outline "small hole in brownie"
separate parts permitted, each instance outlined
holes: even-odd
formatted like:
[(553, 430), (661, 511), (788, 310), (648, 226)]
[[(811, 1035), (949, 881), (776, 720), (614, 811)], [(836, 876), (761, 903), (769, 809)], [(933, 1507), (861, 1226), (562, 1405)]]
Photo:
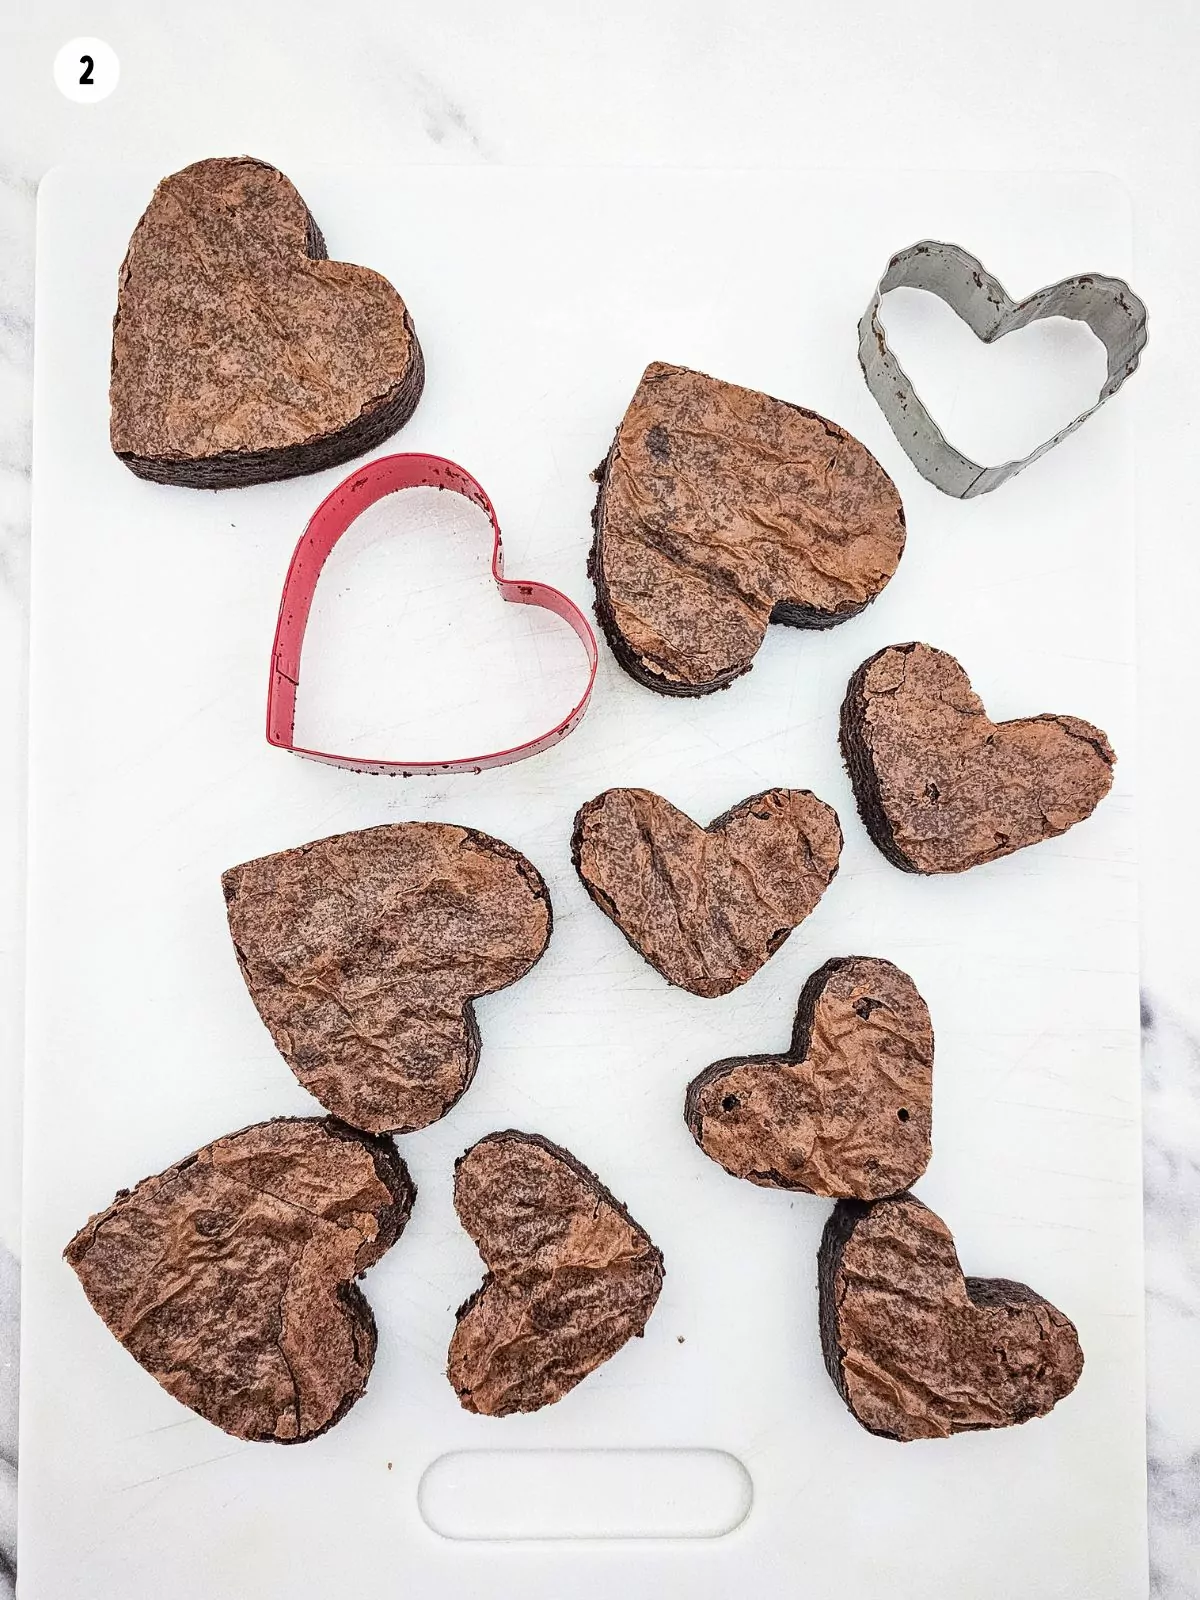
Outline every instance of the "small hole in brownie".
[(740, 1102), (737, 1096), (732, 1094), (728, 1094), (723, 1099), (721, 1103), (722, 1109), (726, 1112), (731, 1112), (735, 1110), (740, 1106)]
[(898, 1119), (903, 1123), (909, 1120), (910, 1112), (905, 1108), (900, 1108), (897, 1113)]
[(936, 803), (940, 798), (940, 790), (936, 783), (930, 782), (925, 787), (925, 796), (932, 802)]
[(873, 1010), (881, 1008), (882, 1002), (869, 996), (863, 996), (854, 1002), (853, 1008), (857, 1016), (863, 1020), (868, 1020)]
[(1002, 832), (997, 831), (994, 836), (997, 847), (1004, 847), (1008, 845), (1009, 841), (1009, 836)]

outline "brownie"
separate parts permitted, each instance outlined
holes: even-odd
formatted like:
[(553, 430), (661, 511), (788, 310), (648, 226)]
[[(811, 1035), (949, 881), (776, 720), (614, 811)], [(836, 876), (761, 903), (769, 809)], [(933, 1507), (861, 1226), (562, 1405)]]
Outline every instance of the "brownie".
[(685, 368), (657, 362), (647, 367), (600, 468), (589, 571), (596, 586), (596, 615), (621, 666), (638, 681), (664, 694), (698, 696), (724, 687), (750, 668), (770, 622), (825, 629), (856, 615), (882, 590), (896, 570), (905, 543), (905, 519), (897, 489), (874, 457), (845, 430), (811, 411)]
[(303, 1442), (331, 1428), (363, 1394), (373, 1362), (377, 1338), (371, 1309), (354, 1282), (391, 1247), (408, 1222), (416, 1191), (392, 1143), (357, 1132), (331, 1119), (276, 1119), (227, 1135), (118, 1197), (74, 1236), (64, 1252), (94, 1309), (133, 1357), (175, 1398), (238, 1439), (288, 1444)]
[(904, 1191), (924, 1172), (931, 1155), (933, 1036), (928, 1010), (910, 977), (887, 960), (856, 956), (831, 959), (808, 979), (801, 993), (790, 1050), (783, 1054), (727, 1058), (713, 1064), (691, 1081), (685, 1100), (685, 1121), (700, 1148), (734, 1176), (765, 1186), (835, 1197), (878, 1198)]
[(328, 1110), (351, 1125), (376, 1133), (413, 1131), (441, 1118), (469, 1086), (480, 1058), (480, 1036), (471, 1001), (517, 981), (539, 960), (549, 941), (553, 918), (547, 887), (530, 861), (506, 844), (476, 830), (440, 823), (416, 822), (382, 826), (327, 838), (230, 868), (222, 879), (232, 939), (247, 987), (277, 1046), (304, 1087)]
[(136, 475), (160, 482), (210, 490), (266, 482), (333, 467), (378, 446), (409, 421), (425, 382), (422, 351), (404, 301), (385, 278), (366, 268), (328, 260), (324, 239), (300, 195), (283, 173), (260, 161), (242, 157), (203, 160), (161, 181), (132, 236), (121, 272), (113, 334), (110, 393), (112, 450)]
[(703, 997), (721, 996), (746, 983), (815, 908), (838, 869), (842, 835), (835, 811), (808, 791), (777, 788), (749, 797), (703, 828), (660, 796), (644, 789), (618, 788), (605, 791), (581, 807), (576, 817), (572, 845), (574, 864), (591, 898), (622, 932), (627, 940), (667, 981)]
[(960, 872), (1060, 834), (1089, 816), (1111, 787), (1115, 755), (1103, 731), (1073, 716), (1049, 713), (998, 723), (991, 721), (957, 659), (925, 643), (893, 644), (870, 657), (850, 679), (841, 712), (841, 745), (859, 810), (870, 837), (891, 862), (905, 871), (927, 874)]
[(1076, 1386), (1084, 1363), (1075, 1328), (1065, 1315), (1024, 1284), (1002, 1279), (965, 1278), (947, 1225), (912, 1195), (871, 1201), (839, 1200), (825, 1229), (818, 1255), (820, 1330), (827, 1369), (854, 1418), (871, 1433), (902, 1441), (948, 1437), (956, 1433), (1008, 1426), (1044, 1415)]
[(534, 1411), (558, 1401), (633, 1337), (640, 1337), (659, 1296), (664, 1276), (662, 1254), (598, 1178), (565, 1150), (536, 1135), (509, 1130), (488, 1135), (460, 1157), (455, 1167), (454, 1202), (462, 1225), (476, 1243), (488, 1271), (479, 1289), (460, 1307), (448, 1355), (447, 1374), (465, 1410), (491, 1416)]

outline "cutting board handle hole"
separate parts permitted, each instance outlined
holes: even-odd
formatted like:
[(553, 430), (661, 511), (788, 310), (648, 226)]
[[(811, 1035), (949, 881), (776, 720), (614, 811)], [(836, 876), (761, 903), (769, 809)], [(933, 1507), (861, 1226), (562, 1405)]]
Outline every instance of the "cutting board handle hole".
[(452, 1540), (516, 1540), (721, 1538), (745, 1522), (753, 1502), (753, 1483), (743, 1463), (730, 1453), (713, 1449), (552, 1449), (455, 1451), (438, 1457), (424, 1472), (418, 1488), (418, 1508), (427, 1525), (439, 1535)]

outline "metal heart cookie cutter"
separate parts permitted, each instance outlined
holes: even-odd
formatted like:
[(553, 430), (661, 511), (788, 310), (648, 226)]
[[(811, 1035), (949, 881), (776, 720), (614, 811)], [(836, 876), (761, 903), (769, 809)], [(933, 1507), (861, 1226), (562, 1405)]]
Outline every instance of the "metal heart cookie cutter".
[[(272, 653), (267, 705), (267, 740), (271, 745), (304, 757), (356, 771), (407, 776), (481, 771), (522, 760), (551, 748), (575, 729), (586, 711), (597, 673), (598, 649), (594, 633), (582, 610), (561, 592), (545, 584), (504, 578), (501, 529), (490, 499), (475, 477), (451, 461), (429, 454), (405, 453), (378, 458), (355, 471), (332, 491), (313, 514), (295, 550), (285, 580)], [(363, 758), (298, 747), (293, 734), (304, 636), (318, 579), (335, 544), (359, 515), (380, 499), (397, 491), (427, 486), (456, 492), (487, 513), (493, 532), (491, 574), (505, 601), (547, 609), (566, 621), (581, 642), (587, 655), (588, 675), (583, 694), (568, 714), (549, 731), (512, 748), (446, 761)]]
[[(1121, 279), (1086, 273), (1044, 288), (1017, 303), (973, 255), (953, 243), (925, 240), (893, 255), (859, 324), (859, 358), (866, 382), (900, 443), (919, 472), (945, 494), (964, 499), (992, 491), (1037, 460), (1083, 424), (1134, 373), (1147, 340), (1147, 307)], [(1025, 457), (995, 466), (981, 466), (948, 443), (889, 347), (879, 315), (881, 300), (889, 291), (902, 287), (924, 290), (943, 299), (985, 344), (1046, 318), (1061, 317), (1084, 322), (1107, 350), (1107, 376), (1096, 403)]]

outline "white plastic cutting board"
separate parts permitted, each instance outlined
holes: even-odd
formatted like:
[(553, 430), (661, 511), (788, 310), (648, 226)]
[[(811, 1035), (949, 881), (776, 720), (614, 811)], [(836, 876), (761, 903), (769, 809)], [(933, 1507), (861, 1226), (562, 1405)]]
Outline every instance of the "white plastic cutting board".
[[(1125, 396), (999, 494), (963, 506), (918, 480), (868, 394), (856, 365), (856, 322), (892, 250), (929, 234), (963, 242), (1020, 294), (1079, 269), (1128, 273), (1131, 224), (1122, 192), (1098, 177), (935, 177), (440, 169), (293, 173), (335, 255), (382, 269), (409, 300), (430, 374), (416, 418), (392, 445), (455, 457), (488, 487), (506, 532), (509, 574), (554, 582), (584, 602), (593, 468), (648, 360), (676, 360), (799, 402), (846, 424), (893, 472), (907, 506), (910, 544), (895, 580), (865, 615), (827, 634), (773, 628), (750, 675), (698, 702), (658, 698), (603, 659), (594, 704), (580, 730), (548, 756), (478, 777), (403, 781), (348, 774), (269, 750), (262, 733), (269, 646), (283, 571), (308, 513), (341, 474), (213, 496), (135, 480), (107, 449), (108, 333), (121, 254), (157, 173), (58, 170), (41, 188), (38, 281), (21, 1549), (23, 1600), (286, 1600), (344, 1595), (542, 1600), (746, 1595), (1126, 1600), (1145, 1592), (1140, 1168), (1133, 813), (1131, 454)], [(118, 1348), (59, 1257), (74, 1230), (122, 1188), (219, 1135), (272, 1115), (316, 1111), (275, 1051), (244, 989), (226, 930), (218, 874), (229, 864), (333, 832), (403, 818), (441, 818), (492, 831), (531, 856), (550, 884), (556, 925), (549, 953), (524, 982), (478, 1005), (484, 1052), (475, 1085), (442, 1123), (400, 1142), (420, 1190), (409, 1231), (364, 1283), (381, 1335), (368, 1395), (331, 1434), (296, 1450), (238, 1444), (181, 1408)], [(1087, 1358), (1080, 1387), (1047, 1419), (1004, 1432), (901, 1447), (859, 1429), (824, 1374), (816, 1328), (815, 1253), (829, 1203), (737, 1183), (697, 1151), (680, 1115), (686, 1082), (718, 1056), (783, 1048), (802, 980), (831, 954), (885, 955), (910, 972), (929, 1003), (937, 1036), (933, 1163), (917, 1190), (951, 1225), (967, 1272), (1025, 1279), (1075, 1318)], [(317, 601), (301, 690), (301, 730), (393, 755), (466, 754), (479, 730), (534, 734), (571, 703), (580, 651), (561, 623), (495, 597), (479, 518), (427, 495), (383, 504), (338, 549)], [(477, 1284), (481, 1266), (450, 1205), (452, 1160), (481, 1134), (509, 1125), (549, 1135), (595, 1169), (663, 1248), (668, 1278), (646, 1334), (544, 1414), (496, 1421), (464, 1414), (442, 1372), (455, 1309)], [(996, 717), (1066, 710), (1103, 725), (1121, 754), (1116, 788), (1091, 821), (1054, 841), (958, 878), (931, 882), (893, 870), (865, 838), (836, 749), (836, 714), (849, 673), (877, 647), (918, 637), (958, 654)], [(568, 838), (577, 805), (614, 783), (655, 787), (701, 821), (775, 783), (810, 787), (838, 809), (847, 836), (840, 874), (815, 914), (748, 985), (717, 1002), (670, 989), (591, 905), (571, 869)], [(1009, 352), (993, 351), (983, 389), (932, 311), (904, 324), (927, 336), (928, 397), (960, 434), (1053, 432), (1051, 353), (1075, 360), (1079, 330), (1040, 330), (1022, 408)]]

